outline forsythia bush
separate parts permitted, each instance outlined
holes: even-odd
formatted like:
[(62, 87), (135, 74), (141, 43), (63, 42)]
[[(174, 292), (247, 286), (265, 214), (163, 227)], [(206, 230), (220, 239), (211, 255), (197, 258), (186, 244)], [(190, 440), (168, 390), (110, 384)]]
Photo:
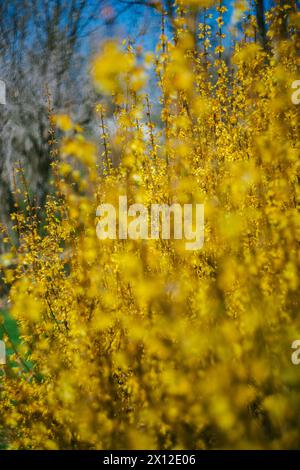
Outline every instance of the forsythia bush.
[[(56, 139), (52, 128), (54, 194), (48, 197), (43, 221), (26, 184), (26, 178), (21, 168), (16, 171), (16, 211), (12, 216), (18, 241), (1, 259), (4, 279), (9, 286), (10, 315), (16, 320), (22, 343), (15, 345), (0, 383), (0, 434), (3, 446), (10, 449), (121, 449), (296, 448), (300, 446), (299, 408), (300, 369), (291, 363), (291, 343), (300, 336), (299, 297), (299, 246), (300, 232), (298, 171), (299, 167), (299, 108), (291, 102), (292, 82), (297, 79), (298, 14), (279, 5), (268, 12), (268, 47), (264, 51), (255, 40), (255, 19), (250, 17), (230, 59), (225, 56), (223, 22), (224, 6), (218, 5), (218, 45), (213, 47), (209, 21), (198, 25), (197, 39), (189, 31), (189, 7), (202, 2), (181, 1), (172, 39), (163, 32), (154, 58), (129, 44), (105, 43), (91, 67), (95, 85), (105, 98), (96, 108), (102, 150), (83, 136), (83, 130), (66, 115), (52, 116), (52, 123), (63, 132), (57, 153)], [(205, 241), (202, 250), (185, 251), (184, 240), (98, 240), (96, 233), (96, 207), (101, 203), (118, 204), (118, 195), (126, 195), (131, 203), (204, 203), (205, 213)], [(157, 85), (152, 98), (146, 92), (151, 65), (155, 69)], [(280, 33), (280, 13), (288, 15), (289, 35), (283, 38)], [(161, 118), (156, 117), (160, 106)]]

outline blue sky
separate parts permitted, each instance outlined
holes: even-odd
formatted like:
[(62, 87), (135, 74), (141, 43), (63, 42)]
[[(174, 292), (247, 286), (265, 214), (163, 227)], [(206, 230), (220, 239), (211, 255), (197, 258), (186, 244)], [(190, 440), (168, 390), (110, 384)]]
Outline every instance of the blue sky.
[[(160, 13), (153, 8), (146, 7), (139, 4), (125, 10), (122, 14), (120, 14), (114, 24), (103, 25), (95, 31), (95, 43), (97, 37), (104, 34), (104, 36), (121, 38), (120, 40), (130, 37), (134, 42), (142, 46), (146, 49), (153, 50), (158, 41), (160, 33), (161, 17)], [(106, 14), (108, 18), (114, 13), (122, 11), (127, 3), (123, 4), (121, 1), (108, 0), (107, 7), (102, 7), (103, 15), (102, 20)], [(224, 32), (228, 31), (233, 9), (233, 0), (224, 0), (223, 4), (229, 9), (224, 15)], [(213, 8), (212, 11), (214, 18), (211, 23), (216, 25), (215, 20), (217, 13)]]

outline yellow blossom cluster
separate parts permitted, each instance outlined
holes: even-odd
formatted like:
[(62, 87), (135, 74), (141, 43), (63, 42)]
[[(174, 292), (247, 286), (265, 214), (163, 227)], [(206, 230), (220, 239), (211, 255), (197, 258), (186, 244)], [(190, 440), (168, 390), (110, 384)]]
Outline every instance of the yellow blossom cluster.
[[(299, 407), (300, 368), (291, 363), (291, 343), (300, 337), (299, 272), (300, 265), (299, 166), (299, 109), (291, 102), (291, 84), (297, 77), (297, 30), (292, 24), (288, 37), (279, 38), (276, 7), (270, 14), (269, 37), (273, 44), (266, 50), (246, 35), (235, 47), (230, 64), (224, 55), (222, 21), (219, 21), (219, 48), (215, 51), (208, 25), (199, 24), (199, 44), (189, 31), (182, 12), (175, 26), (175, 41), (162, 33), (154, 61), (157, 84), (152, 100), (146, 89), (146, 66), (141, 52), (137, 58), (133, 47), (124, 48), (113, 42), (106, 43), (92, 65), (92, 73), (97, 89), (104, 93), (115, 124), (109, 124), (108, 105), (101, 103), (95, 108), (100, 131), (100, 150), (85, 138), (82, 130), (65, 114), (52, 119), (65, 133), (60, 146), (60, 157), (53, 164), (55, 194), (48, 197), (42, 221), (19, 168), (16, 177), (24, 192), (16, 191), (17, 209), (12, 216), (19, 241), (1, 261), (4, 279), (10, 288), (10, 314), (17, 322), (21, 343), (14, 346), (0, 380), (0, 445), (10, 449), (181, 449), (300, 448)], [(129, 203), (205, 204), (205, 242), (202, 250), (186, 251), (182, 240), (98, 240), (96, 233), (96, 207), (101, 203), (118, 204), (118, 195), (127, 195)], [(187, 7), (199, 2), (180, 0)], [(153, 106), (159, 93), (160, 104)], [(217, 13), (222, 18), (223, 6)]]

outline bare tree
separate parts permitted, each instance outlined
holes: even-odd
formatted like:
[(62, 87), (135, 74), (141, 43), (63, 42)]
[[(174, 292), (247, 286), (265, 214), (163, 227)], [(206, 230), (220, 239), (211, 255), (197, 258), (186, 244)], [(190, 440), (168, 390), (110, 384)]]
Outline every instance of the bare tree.
[(46, 195), (51, 162), (48, 144), (48, 126), (46, 90), (47, 85), (52, 95), (53, 107), (56, 111), (78, 109), (79, 113), (78, 120), (88, 122), (92, 107), (92, 89), (87, 81), (86, 67), (88, 63), (88, 44), (86, 40), (91, 30), (99, 24), (103, 0), (2, 0), (0, 4), (0, 78), (6, 82), (7, 92), (7, 104), (1, 107), (0, 120), (0, 179), (2, 212), (4, 208), (3, 200), (11, 202), (12, 174), (12, 167), (16, 161), (20, 160), (24, 163), (33, 189), (41, 203)]

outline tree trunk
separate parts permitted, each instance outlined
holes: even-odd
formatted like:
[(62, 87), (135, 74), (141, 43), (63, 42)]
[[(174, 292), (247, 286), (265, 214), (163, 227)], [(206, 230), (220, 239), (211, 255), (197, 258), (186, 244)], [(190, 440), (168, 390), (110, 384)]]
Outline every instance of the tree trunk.
[(262, 0), (256, 0), (255, 2), (256, 18), (258, 30), (258, 35), (259, 41), (262, 47), (266, 50), (267, 48), (267, 40), (266, 29), (265, 16), (264, 1)]

